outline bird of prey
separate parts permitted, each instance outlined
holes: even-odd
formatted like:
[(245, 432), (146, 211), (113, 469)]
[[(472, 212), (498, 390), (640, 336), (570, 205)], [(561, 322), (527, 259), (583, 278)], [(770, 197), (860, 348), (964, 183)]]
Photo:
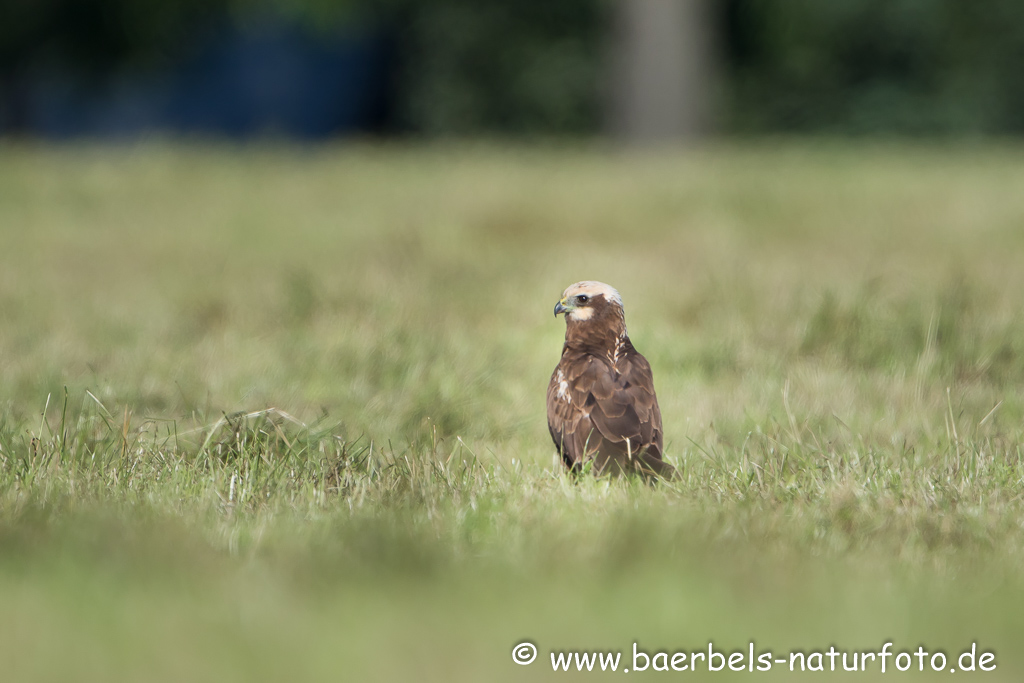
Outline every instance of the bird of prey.
[(662, 460), (663, 442), (662, 420), (649, 363), (633, 346), (627, 334), (621, 297), (612, 286), (596, 281), (582, 281), (568, 287), (554, 309), (554, 315), (565, 314), (566, 333), (560, 361), (553, 372), (547, 393), (547, 413), (549, 430), (564, 463), (570, 471), (579, 472), (586, 462), (592, 462), (593, 471), (599, 474), (639, 473), (647, 477), (654, 475), (670, 479), (675, 473), (674, 468)]

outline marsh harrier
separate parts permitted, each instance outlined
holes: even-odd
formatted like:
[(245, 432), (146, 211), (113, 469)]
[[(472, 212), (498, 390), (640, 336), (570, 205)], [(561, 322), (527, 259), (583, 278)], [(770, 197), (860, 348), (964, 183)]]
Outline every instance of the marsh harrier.
[(676, 470), (662, 460), (663, 444), (662, 419), (655, 392), (651, 367), (648, 362), (634, 347), (627, 334), (621, 297), (615, 289), (601, 282), (583, 280), (568, 287), (555, 307), (554, 315), (565, 314), (566, 333), (560, 361), (553, 372), (547, 393), (547, 414), (549, 430), (564, 463), (571, 471), (578, 472), (590, 461), (595, 473), (619, 474), (633, 472), (671, 478)]

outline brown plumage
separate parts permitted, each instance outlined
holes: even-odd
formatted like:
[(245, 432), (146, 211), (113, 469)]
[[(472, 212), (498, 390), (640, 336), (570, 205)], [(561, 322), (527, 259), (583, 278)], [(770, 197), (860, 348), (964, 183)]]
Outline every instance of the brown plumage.
[(662, 461), (663, 443), (662, 420), (649, 363), (633, 346), (627, 334), (621, 298), (616, 290), (603, 283), (586, 280), (567, 287), (555, 309), (555, 315), (566, 314), (566, 335), (560, 362), (553, 373), (547, 394), (547, 414), (550, 433), (565, 465), (572, 471), (579, 471), (585, 462), (592, 461), (594, 472), (616, 474), (633, 472), (670, 478), (675, 474), (674, 467)]

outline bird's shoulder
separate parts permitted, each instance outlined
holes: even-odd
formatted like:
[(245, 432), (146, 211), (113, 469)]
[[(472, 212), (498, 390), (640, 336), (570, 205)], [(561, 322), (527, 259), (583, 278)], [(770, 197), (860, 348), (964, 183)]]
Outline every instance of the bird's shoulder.
[[(552, 386), (565, 383), (567, 388), (577, 392), (591, 392), (597, 387), (602, 395), (609, 389), (621, 389), (635, 386), (653, 391), (652, 371), (649, 363), (645, 357), (635, 349), (628, 337), (624, 336), (611, 345), (597, 346), (565, 344), (561, 358), (552, 376)], [(603, 386), (606, 391), (600, 391)]]

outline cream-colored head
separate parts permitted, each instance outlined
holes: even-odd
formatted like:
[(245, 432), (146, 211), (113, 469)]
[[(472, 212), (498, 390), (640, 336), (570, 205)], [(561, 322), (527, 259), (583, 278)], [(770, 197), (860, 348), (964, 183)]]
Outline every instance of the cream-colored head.
[(564, 291), (561, 299), (554, 309), (555, 316), (561, 313), (565, 313), (568, 319), (576, 321), (590, 320), (601, 306), (612, 305), (622, 309), (622, 300), (618, 291), (605, 283), (594, 281), (581, 281), (570, 286)]

